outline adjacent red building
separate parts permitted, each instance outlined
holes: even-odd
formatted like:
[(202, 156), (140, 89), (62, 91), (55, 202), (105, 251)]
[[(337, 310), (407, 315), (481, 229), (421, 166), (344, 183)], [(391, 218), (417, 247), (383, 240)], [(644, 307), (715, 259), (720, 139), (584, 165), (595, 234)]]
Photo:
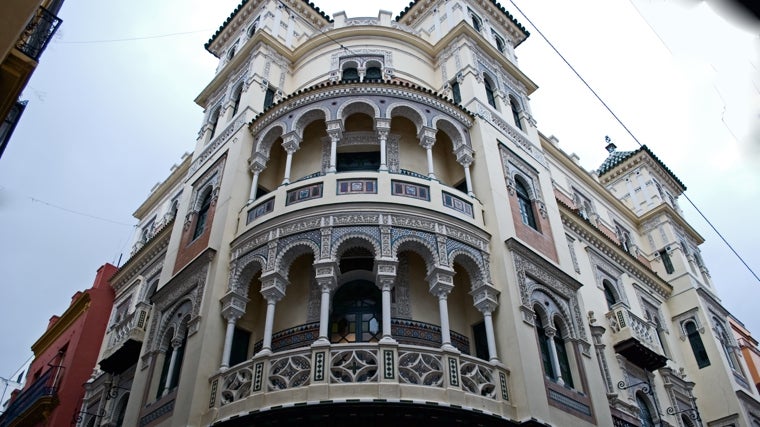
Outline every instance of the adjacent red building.
[(31, 347), (35, 357), (29, 369), (26, 384), (22, 390), (13, 396), (6, 411), (0, 419), (0, 426), (69, 426), (79, 414), (79, 405), (84, 394), (83, 385), (92, 374), (113, 304), (114, 294), (107, 281), (118, 269), (110, 263), (99, 267), (92, 288), (75, 293), (67, 310), (61, 316), (52, 316), (45, 332)]

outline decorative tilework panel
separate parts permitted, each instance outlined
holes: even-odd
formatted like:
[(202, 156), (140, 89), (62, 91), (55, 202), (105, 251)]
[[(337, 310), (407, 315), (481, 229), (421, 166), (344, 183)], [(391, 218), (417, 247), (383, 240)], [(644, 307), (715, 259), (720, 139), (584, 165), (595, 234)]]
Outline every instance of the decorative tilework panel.
[(269, 199), (255, 206), (255, 207), (248, 211), (246, 224), (250, 223), (254, 220), (266, 214), (271, 213), (274, 209), (274, 197)]
[(286, 205), (290, 205), (296, 203), (302, 202), (308, 200), (320, 198), (322, 197), (323, 187), (323, 183), (318, 183), (316, 184), (310, 185), (302, 187), (292, 190), (288, 191), (286, 197)]
[(443, 205), (450, 208), (463, 213), (470, 216), (470, 217), (474, 217), (473, 208), (472, 204), (458, 197), (446, 192), (442, 192), (443, 201)]
[(337, 181), (337, 195), (356, 194), (377, 194), (377, 179), (342, 179)]
[(429, 187), (421, 185), (410, 183), (403, 181), (392, 180), (392, 194), (398, 196), (402, 196), (428, 201), (430, 200)]

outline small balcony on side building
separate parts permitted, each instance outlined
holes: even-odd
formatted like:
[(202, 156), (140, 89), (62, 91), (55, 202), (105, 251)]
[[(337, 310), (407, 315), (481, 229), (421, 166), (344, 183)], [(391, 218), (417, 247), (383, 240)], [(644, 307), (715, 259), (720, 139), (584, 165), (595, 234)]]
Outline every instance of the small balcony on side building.
[(667, 362), (667, 358), (660, 343), (656, 326), (652, 323), (637, 316), (623, 303), (616, 303), (606, 315), (612, 334), (614, 350), (636, 365), (650, 372), (665, 366)]
[(62, 375), (64, 369), (60, 366), (51, 366), (48, 370), (37, 378), (29, 387), (22, 391), (12, 400), (3, 414), (0, 418), (0, 427), (4, 427), (42, 424), (50, 413), (59, 403), (58, 392), (58, 382)]
[(138, 359), (144, 339), (151, 309), (150, 305), (146, 303), (139, 303), (135, 310), (113, 325), (107, 332), (108, 345), (103, 354), (103, 358), (99, 363), (102, 370), (112, 374), (120, 374), (136, 363)]

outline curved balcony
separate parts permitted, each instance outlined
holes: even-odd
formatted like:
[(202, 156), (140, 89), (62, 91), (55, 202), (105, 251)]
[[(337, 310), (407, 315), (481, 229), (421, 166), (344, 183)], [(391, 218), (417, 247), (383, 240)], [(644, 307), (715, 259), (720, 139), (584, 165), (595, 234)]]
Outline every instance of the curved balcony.
[(209, 419), (203, 420), (210, 424), (222, 424), (226, 420), (254, 411), (309, 402), (339, 402), (348, 400), (381, 399), (385, 402), (415, 401), (450, 406), (509, 419), (513, 416), (508, 391), (508, 372), (504, 367), (453, 351), (402, 344), (352, 343), (348, 344), (314, 345), (276, 353), (259, 355), (212, 377)]
[(238, 236), (275, 217), (310, 208), (327, 207), (337, 210), (342, 210), (341, 205), (375, 203), (381, 203), (391, 210), (395, 209), (406, 210), (411, 206), (432, 211), (431, 215), (440, 216), (445, 215), (465, 222), (479, 228), (484, 229), (481, 203), (475, 198), (470, 197), (458, 190), (413, 172), (402, 170), (398, 173), (389, 173), (364, 171), (326, 174), (316, 173), (302, 178), (288, 185), (282, 185), (275, 190), (250, 203), (248, 208), (242, 210), (239, 217)]
[(99, 362), (102, 370), (114, 374), (119, 374), (131, 366), (136, 363), (144, 340), (148, 318), (150, 314), (150, 306), (141, 304), (139, 308), (128, 315), (110, 328), (107, 334), (108, 344), (104, 353), (103, 359)]
[(626, 357), (631, 362), (651, 372), (666, 365), (667, 361), (659, 341), (656, 328), (654, 324), (637, 316), (623, 303), (618, 303), (606, 315), (612, 334), (615, 351)]

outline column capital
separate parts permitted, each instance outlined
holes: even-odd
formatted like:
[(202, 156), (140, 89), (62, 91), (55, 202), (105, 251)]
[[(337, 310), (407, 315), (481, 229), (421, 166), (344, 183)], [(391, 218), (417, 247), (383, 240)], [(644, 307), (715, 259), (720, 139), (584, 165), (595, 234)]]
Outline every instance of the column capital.
[(440, 298), (445, 297), (454, 289), (453, 281), (454, 271), (448, 267), (440, 266), (435, 266), (426, 277), (429, 285), (429, 291)]
[(435, 136), (437, 132), (436, 128), (431, 128), (424, 125), (418, 134), (418, 138), (422, 147), (426, 149), (432, 148), (435, 142)]
[(285, 295), (285, 291), (288, 283), (286, 279), (278, 272), (270, 272), (261, 278), (262, 285), (261, 292), (262, 296), (270, 303), (274, 302), (275, 303), (282, 299)]
[(322, 260), (314, 262), (315, 280), (316, 278), (317, 286), (323, 291), (331, 291), (335, 289), (337, 285), (337, 277), (339, 270), (338, 263), (334, 260)]
[(391, 119), (383, 118), (375, 118), (374, 121), (374, 125), (375, 129), (378, 133), (382, 131), (386, 132), (390, 131), (391, 125)]
[(498, 306), (498, 297), (500, 293), (491, 283), (483, 283), (482, 284), (469, 292), (473, 299), (474, 307), (484, 314), (493, 312)]
[(183, 338), (179, 337), (173, 337), (171, 341), (171, 345), (174, 350), (182, 346)]
[(384, 258), (375, 259), (374, 273), (376, 278), (376, 283), (379, 288), (384, 291), (389, 291), (394, 287), (396, 279), (398, 262), (396, 259)]
[(226, 320), (235, 322), (244, 315), (246, 306), (249, 299), (243, 296), (238, 294), (234, 291), (230, 291), (220, 299), (222, 306), (221, 314)]
[(474, 159), (474, 150), (470, 147), (464, 144), (462, 144), (456, 148), (455, 152), (456, 158), (458, 163), (464, 167), (469, 167), (472, 163)]
[(556, 334), (557, 330), (554, 327), (550, 326), (545, 326), (544, 329), (545, 335), (549, 338), (553, 338)]
[(248, 161), (249, 166), (249, 170), (254, 174), (259, 173), (265, 169), (266, 163), (268, 159), (261, 153), (255, 153)]
[(335, 120), (330, 120), (326, 121), (326, 130), (329, 135), (332, 139), (335, 135), (339, 140), (344, 130), (343, 122), (340, 118)]
[(287, 133), (282, 136), (283, 141), (282, 146), (288, 154), (291, 154), (298, 150), (300, 146), (301, 139), (298, 135), (296, 131), (292, 131)]

